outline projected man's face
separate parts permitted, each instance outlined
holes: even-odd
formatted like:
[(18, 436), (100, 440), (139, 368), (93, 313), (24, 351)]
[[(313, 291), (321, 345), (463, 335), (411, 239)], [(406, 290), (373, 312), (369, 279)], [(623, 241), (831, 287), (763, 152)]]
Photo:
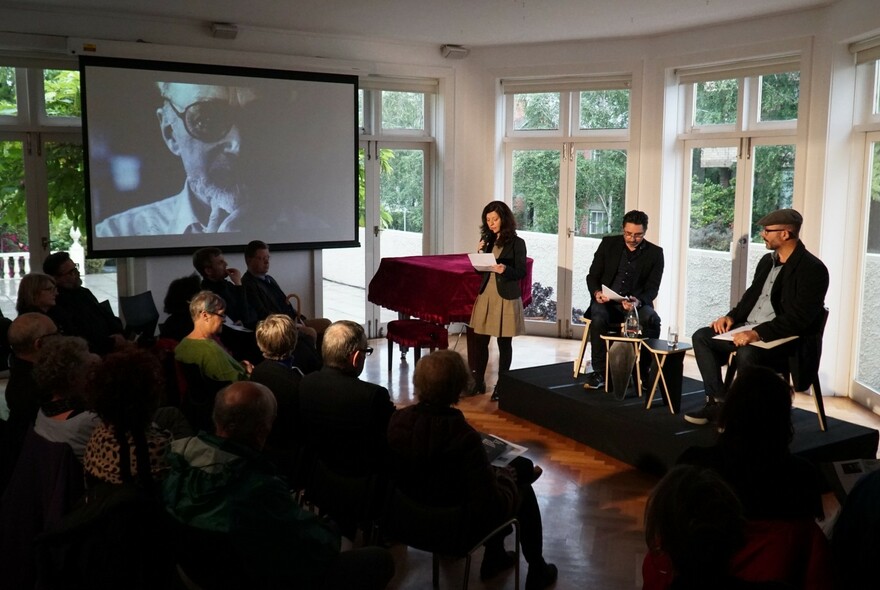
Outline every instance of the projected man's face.
[(157, 111), (164, 140), (170, 151), (181, 158), (186, 173), (189, 188), (198, 199), (211, 207), (213, 216), (218, 208), (230, 214), (236, 212), (247, 196), (249, 184), (241, 161), (243, 145), (242, 138), (244, 114), (243, 108), (257, 98), (255, 93), (251, 88), (169, 83), (163, 90), (164, 104)]

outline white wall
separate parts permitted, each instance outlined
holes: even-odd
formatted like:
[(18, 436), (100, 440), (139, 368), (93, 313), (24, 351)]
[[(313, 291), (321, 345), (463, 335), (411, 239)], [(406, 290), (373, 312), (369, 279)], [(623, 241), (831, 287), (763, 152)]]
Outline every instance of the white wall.
[[(679, 168), (673, 150), (676, 129), (663, 125), (678, 108), (667, 84), (668, 70), (677, 66), (744, 58), (793, 49), (804, 52), (809, 82), (805, 99), (810, 108), (800, 128), (799, 155), (807, 168), (794, 199), (806, 218), (803, 236), (808, 248), (825, 260), (831, 271), (832, 286), (826, 303), (832, 310), (823, 362), (823, 384), (829, 392), (848, 392), (852, 363), (851, 326), (857, 297), (857, 259), (847, 253), (859, 251), (861, 235), (850, 230), (862, 216), (859, 192), (858, 141), (852, 130), (852, 59), (845, 48), (849, 41), (880, 31), (880, 14), (874, 1), (841, 0), (826, 8), (656, 37), (598, 42), (573, 42), (474, 49), (466, 60), (444, 61), (436, 46), (385, 42), (377, 40), (245, 31), (233, 42), (213, 39), (200, 23), (121, 19), (99, 14), (74, 17), (55, 12), (2, 8), (0, 14), (5, 33), (0, 33), (0, 48), (52, 50), (67, 37), (99, 40), (99, 50), (129, 56), (165, 55), (166, 59), (391, 75), (426, 75), (440, 78), (448, 93), (442, 97), (440, 118), (443, 140), (438, 151), (441, 172), (437, 208), (440, 233), (429, 241), (437, 252), (471, 251), (481, 210), (489, 199), (501, 197), (497, 126), (498, 78), (502, 75), (584, 74), (631, 70), (634, 77), (634, 95), (642, 94), (633, 116), (632, 143), (639, 170), (629, 186), (628, 206), (644, 209), (651, 216), (653, 237), (669, 253), (677, 251), (681, 240), (676, 179)], [(186, 260), (166, 258), (137, 261), (120, 282), (122, 292), (143, 290), (145, 283), (163, 283), (190, 270)], [(320, 281), (313, 280), (321, 260), (302, 253), (277, 253), (273, 258), (273, 274), (289, 276), (292, 289), (311, 281), (311, 292), (319, 295)], [(680, 286), (675, 278), (678, 263), (667, 253), (667, 271), (657, 309), (667, 319), (678, 314)]]

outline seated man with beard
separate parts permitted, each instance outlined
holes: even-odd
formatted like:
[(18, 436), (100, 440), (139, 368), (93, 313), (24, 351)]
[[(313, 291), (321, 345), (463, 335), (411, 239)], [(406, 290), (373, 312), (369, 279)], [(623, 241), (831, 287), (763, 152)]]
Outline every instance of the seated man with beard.
[(169, 82), (158, 82), (162, 103), (156, 111), (163, 140), (170, 151), (181, 159), (187, 179), (180, 193), (152, 203), (135, 207), (104, 219), (96, 227), (97, 237), (113, 237), (139, 235), (170, 235), (240, 231), (244, 204), (248, 196), (244, 188), (248, 182), (245, 171), (251, 168), (247, 163), (249, 141), (242, 140), (249, 132), (246, 124), (252, 119), (247, 106), (259, 99), (253, 88)]

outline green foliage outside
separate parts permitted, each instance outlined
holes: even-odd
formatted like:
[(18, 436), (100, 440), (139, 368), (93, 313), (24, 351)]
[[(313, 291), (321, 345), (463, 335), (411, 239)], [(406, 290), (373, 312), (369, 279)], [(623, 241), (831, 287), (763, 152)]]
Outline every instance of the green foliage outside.
[[(51, 244), (51, 249), (67, 249), (71, 243), (69, 232), (71, 227), (85, 228), (85, 201), (83, 169), (83, 148), (78, 144), (46, 143), (43, 148), (46, 152), (46, 165)], [(16, 141), (0, 142), (0, 208), (3, 212), (0, 235), (18, 237), (17, 243), (22, 251), (28, 250), (26, 189), (24, 182), (23, 143)], [(81, 110), (79, 80), (79, 72), (66, 70), (44, 70), (44, 95), (47, 114), (58, 117), (79, 117)], [(15, 80), (15, 68), (0, 68), (0, 110), (4, 114), (17, 112)], [(3, 239), (0, 243), (0, 247), (5, 248), (11, 244), (11, 240)]]
[(625, 129), (629, 127), (630, 98), (629, 90), (617, 89), (619, 90), (585, 91), (580, 93), (580, 129)]
[(733, 79), (702, 82), (696, 83), (694, 125), (700, 125), (735, 124), (738, 108), (738, 79)]
[(15, 68), (9, 67), (0, 67), (0, 116), (13, 116), (17, 114), (16, 81), (16, 72)]
[(560, 111), (560, 93), (530, 93), (528, 94), (518, 94), (514, 96), (514, 129), (519, 130), (550, 130), (559, 129)]

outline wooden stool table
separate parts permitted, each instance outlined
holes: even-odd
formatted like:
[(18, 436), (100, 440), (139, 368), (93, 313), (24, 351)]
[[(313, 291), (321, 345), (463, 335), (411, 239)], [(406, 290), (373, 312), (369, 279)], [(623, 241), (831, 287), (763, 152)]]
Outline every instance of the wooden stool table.
[(683, 364), (685, 353), (692, 349), (691, 345), (680, 342), (672, 346), (664, 339), (645, 339), (641, 344), (654, 355), (657, 371), (646, 402), (646, 410), (650, 408), (659, 384), (662, 384), (662, 389), (671, 413), (677, 414), (680, 410), (682, 387)]
[[(634, 367), (636, 371), (636, 388), (639, 396), (641, 396), (641, 376), (639, 362), (642, 338), (630, 338), (619, 335), (603, 335), (599, 336), (605, 341), (606, 347), (605, 389), (619, 400), (624, 399), (631, 380)], [(609, 389), (609, 384), (614, 384), (613, 389)], [(609, 382), (609, 371), (611, 380)]]

